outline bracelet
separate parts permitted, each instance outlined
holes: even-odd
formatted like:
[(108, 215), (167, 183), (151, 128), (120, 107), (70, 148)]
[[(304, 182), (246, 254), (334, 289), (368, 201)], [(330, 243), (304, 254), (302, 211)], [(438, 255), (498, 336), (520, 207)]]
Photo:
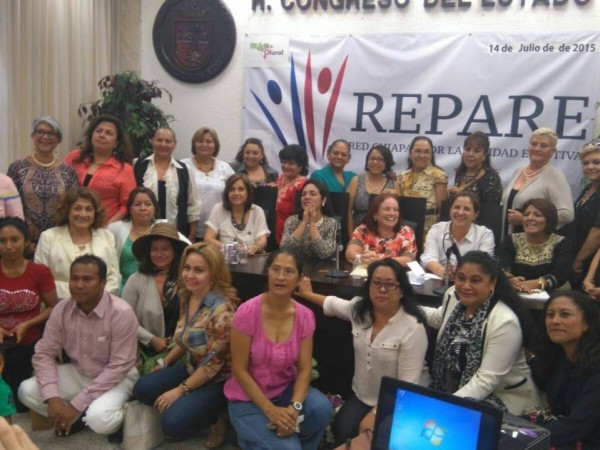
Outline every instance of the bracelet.
[(192, 390), (187, 386), (186, 381), (183, 381), (180, 385), (181, 388), (185, 396), (190, 394)]
[(161, 369), (167, 366), (163, 358), (160, 358), (156, 360), (156, 365), (158, 365)]

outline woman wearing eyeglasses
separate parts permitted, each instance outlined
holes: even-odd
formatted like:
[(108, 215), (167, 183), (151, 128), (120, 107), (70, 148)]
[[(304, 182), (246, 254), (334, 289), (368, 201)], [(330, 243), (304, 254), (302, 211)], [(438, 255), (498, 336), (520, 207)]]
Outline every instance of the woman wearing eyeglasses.
[(291, 449), (316, 450), (331, 417), (332, 407), (326, 397), (316, 389), (310, 387), (313, 338), (315, 319), (311, 310), (295, 301), (292, 297), (302, 277), (302, 264), (295, 250), (280, 248), (271, 255), (267, 263), (268, 291), (241, 304), (233, 318), (231, 334), (232, 376), (226, 382), (224, 392), (229, 401), (229, 415), (236, 432), (241, 449)]
[(54, 217), (59, 200), (63, 194), (72, 188), (80, 186), (75, 170), (70, 166), (59, 161), (56, 157), (56, 150), (62, 139), (62, 131), (60, 125), (56, 119), (50, 116), (41, 116), (33, 119), (31, 136), (33, 145), (33, 151), (31, 155), (13, 162), (9, 167), (8, 174), (14, 182), (23, 202), (23, 210), (31, 241), (35, 246), (41, 233), (46, 230), (55, 226)]
[(348, 186), (349, 200), (348, 235), (352, 235), (356, 227), (362, 224), (370, 205), (370, 196), (374, 194), (393, 193), (400, 195), (395, 177), (391, 178), (387, 175), (392, 173), (392, 168), (394, 164), (394, 159), (389, 149), (382, 145), (375, 145), (368, 152), (366, 156), (365, 167), (365, 174), (353, 178)]
[(380, 384), (383, 375), (414, 383), (420, 383), (427, 347), (427, 337), (424, 325), (426, 319), (414, 300), (412, 287), (403, 268), (394, 260), (388, 258), (374, 262), (368, 268), (368, 274), (363, 297), (356, 297), (349, 301), (333, 296), (324, 296), (313, 292), (309, 277), (302, 277), (299, 288), (299, 295), (324, 309), (325, 316), (334, 316), (352, 323), (355, 358), (354, 376), (352, 384), (354, 395), (347, 399), (335, 418), (332, 428), (336, 445), (341, 445), (347, 440), (359, 434), (359, 427), (372, 429)]

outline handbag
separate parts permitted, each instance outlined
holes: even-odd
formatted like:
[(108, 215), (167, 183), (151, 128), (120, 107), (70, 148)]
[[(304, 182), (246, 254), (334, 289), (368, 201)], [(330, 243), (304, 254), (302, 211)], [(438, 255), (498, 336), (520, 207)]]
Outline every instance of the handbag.
[(160, 421), (160, 412), (155, 408), (143, 404), (136, 400), (132, 400), (124, 405), (124, 422), (122, 448), (126, 450), (149, 450), (155, 448), (165, 440), (165, 436), (162, 432)]

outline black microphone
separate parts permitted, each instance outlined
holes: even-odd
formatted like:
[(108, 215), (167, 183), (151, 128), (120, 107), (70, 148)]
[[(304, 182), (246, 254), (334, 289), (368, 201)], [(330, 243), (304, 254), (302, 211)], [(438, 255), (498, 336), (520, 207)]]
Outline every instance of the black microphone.
[(447, 257), (448, 259), (450, 254), (454, 254), (455, 255), (457, 260), (457, 264), (460, 264), (462, 256), (458, 248), (458, 244), (450, 232), (450, 239), (451, 237), (452, 244), (447, 251)]

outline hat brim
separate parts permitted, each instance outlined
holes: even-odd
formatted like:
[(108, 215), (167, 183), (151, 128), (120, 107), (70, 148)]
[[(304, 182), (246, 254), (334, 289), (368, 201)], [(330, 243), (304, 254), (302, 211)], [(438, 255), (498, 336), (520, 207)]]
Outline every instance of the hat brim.
[(171, 242), (173, 246), (175, 251), (179, 250), (179, 253), (182, 253), (185, 248), (190, 244), (181, 240), (157, 234), (150, 234), (138, 238), (132, 245), (132, 252), (136, 259), (141, 263), (144, 256), (144, 250), (150, 246), (152, 241), (158, 239), (165, 239)]

